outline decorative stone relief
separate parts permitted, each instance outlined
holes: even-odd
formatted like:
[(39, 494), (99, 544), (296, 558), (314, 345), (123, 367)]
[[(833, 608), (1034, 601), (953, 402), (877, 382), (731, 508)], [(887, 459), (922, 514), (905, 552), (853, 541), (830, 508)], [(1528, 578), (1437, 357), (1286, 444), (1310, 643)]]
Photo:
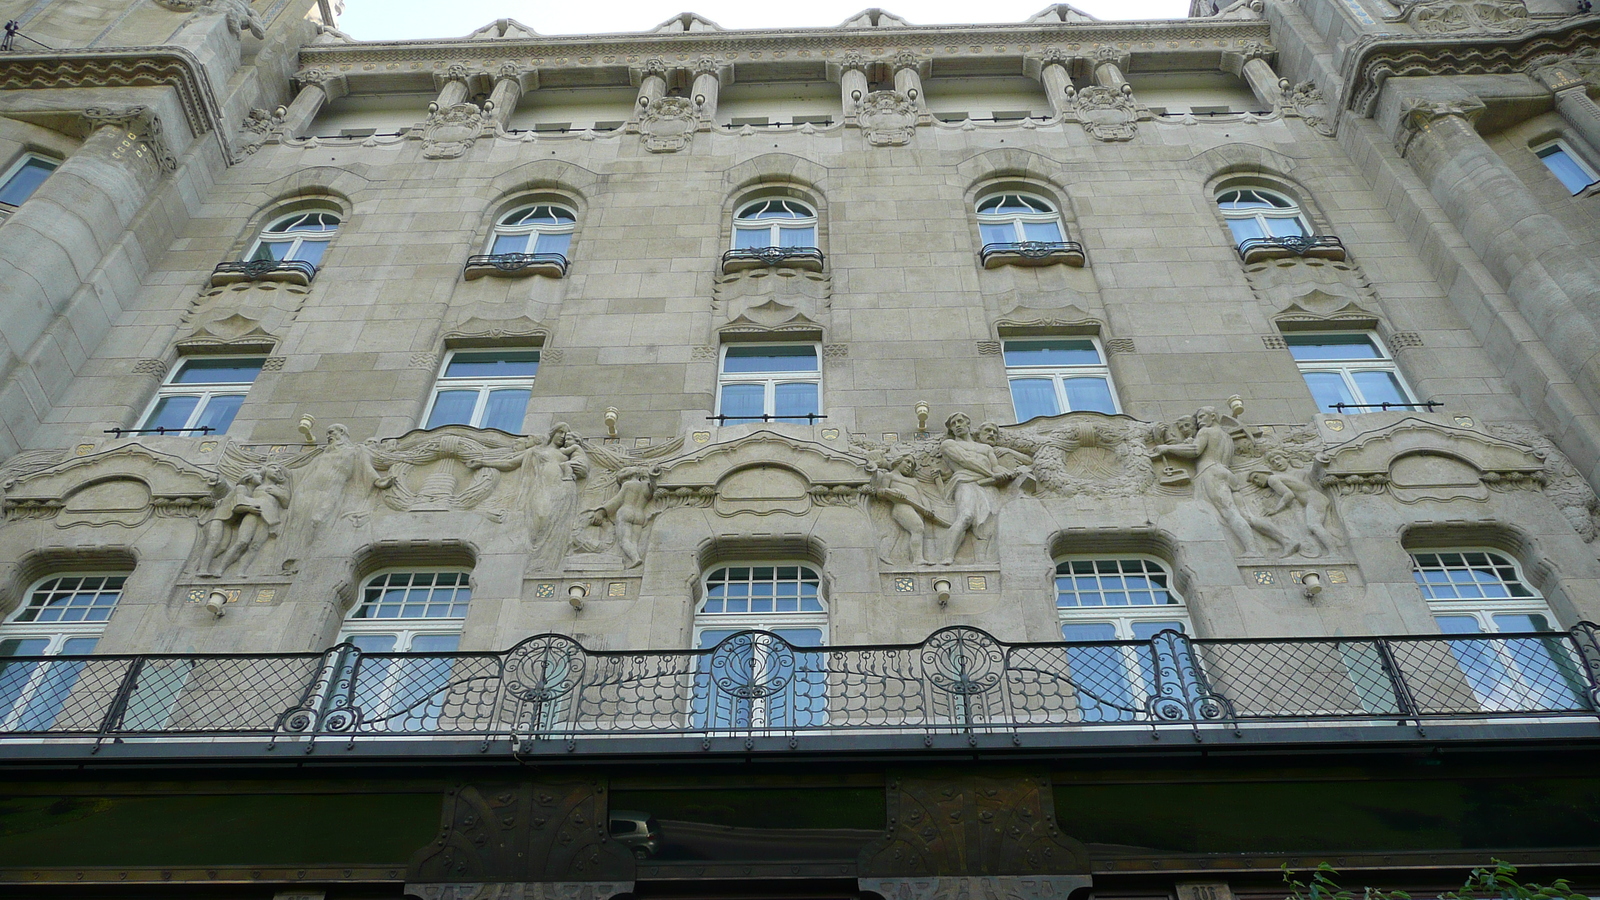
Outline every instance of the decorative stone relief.
[(382, 477), (373, 464), (378, 442), (359, 444), (353, 441), (346, 426), (338, 423), (328, 426), (326, 444), (302, 462), (304, 469), (296, 474), (301, 499), (290, 512), (290, 520), (305, 546), (315, 546), (317, 542), (332, 533), (329, 527), (342, 518), (357, 528), (364, 526), (372, 512), (376, 482)]
[(430, 113), (422, 131), (423, 157), (433, 159), (450, 159), (462, 157), (473, 145), (483, 131), (486, 120), (481, 109), (472, 103), (459, 103)]
[(282, 465), (272, 464), (247, 472), (233, 484), (218, 480), (219, 498), (201, 522), (201, 540), (196, 563), (197, 574), (202, 577), (219, 577), (238, 564), (240, 574), (248, 574), (268, 543), (278, 537), (292, 496), (290, 476)]
[(214, 504), (218, 477), (181, 459), (131, 443), (42, 467), (46, 456), (23, 455), (7, 464), (7, 476), (0, 484), (4, 496), (2, 508), (6, 519), (53, 519), (57, 527), (120, 525), (133, 528), (154, 517), (200, 516)]
[(1465, 32), (1507, 32), (1521, 30), (1529, 25), (1528, 10), (1523, 0), (1418, 0), (1404, 5), (1400, 18), (1422, 34), (1453, 34)]
[(1317, 457), (1323, 468), (1322, 486), (1340, 495), (1386, 493), (1408, 505), (1424, 500), (1446, 501), (1460, 499), (1487, 500), (1491, 491), (1540, 490), (1546, 482), (1545, 462), (1530, 448), (1468, 429), (1453, 427), (1409, 417), (1390, 426), (1360, 435), (1341, 445), (1327, 449)]
[[(556, 423), (545, 436), (515, 437), (509, 451), (463, 459), (466, 467), (483, 475), (520, 470), (518, 491), (511, 505), (526, 517), (533, 565), (541, 571), (557, 566), (567, 550), (566, 539), (571, 518), (577, 512), (581, 490), (579, 482), (589, 474), (589, 456), (580, 439), (565, 423)], [(487, 491), (494, 490), (492, 481)]]
[(741, 271), (718, 278), (713, 288), (714, 305), (723, 312), (729, 324), (743, 324), (766, 328), (777, 328), (794, 324), (826, 325), (826, 313), (831, 305), (831, 275), (781, 265)]
[(1120, 92), (1095, 84), (1078, 91), (1073, 102), (1073, 112), (1088, 134), (1098, 140), (1108, 142), (1130, 141), (1137, 133), (1138, 108), (1130, 97)]
[(1310, 465), (1313, 449), (1303, 449), (1298, 455), (1281, 448), (1273, 448), (1262, 455), (1268, 469), (1251, 472), (1248, 477), (1250, 483), (1268, 492), (1272, 499), (1263, 505), (1260, 516), (1268, 521), (1281, 514), (1290, 523), (1280, 527), (1296, 542), (1281, 555), (1288, 556), (1296, 554), (1313, 558), (1344, 549), (1349, 541), (1337, 520), (1331, 503), (1317, 484)]
[[(1257, 534), (1277, 547), (1280, 555), (1285, 556), (1301, 551), (1302, 547), (1265, 516), (1249, 514), (1242, 506), (1239, 495), (1246, 483), (1233, 468), (1236, 455), (1235, 432), (1247, 432), (1232, 415), (1225, 419), (1213, 406), (1203, 406), (1193, 416), (1194, 434), (1178, 442), (1157, 444), (1151, 451), (1151, 456), (1193, 460), (1195, 469), (1192, 479), (1196, 494), (1211, 507), (1232, 539), (1236, 553), (1247, 556), (1261, 556), (1256, 539)], [(1237, 409), (1242, 412), (1242, 404), (1237, 404)]]
[(1307, 80), (1301, 82), (1292, 89), (1284, 100), (1286, 104), (1311, 127), (1319, 133), (1330, 137), (1335, 135), (1333, 113), (1315, 82)]
[(549, 330), (530, 317), (524, 316), (502, 319), (491, 319), (474, 316), (457, 323), (444, 333), (443, 339), (447, 346), (469, 341), (487, 341), (503, 344), (541, 345), (548, 338)]
[(691, 100), (683, 97), (663, 97), (652, 101), (647, 109), (641, 115), (637, 126), (645, 147), (651, 153), (675, 152), (685, 149), (699, 124), (698, 112)]
[[(429, 431), (414, 431), (399, 438), (386, 439), (366, 448), (375, 477), (373, 483), (386, 507), (401, 512), (445, 511), (476, 508), (494, 493), (502, 467), (488, 464), (492, 457), (509, 469), (521, 464), (510, 461), (530, 438), (513, 438), (494, 431), (482, 431), (462, 426), (447, 426)], [(496, 521), (503, 521), (504, 510), (490, 509), (485, 512)]]
[(879, 527), (887, 539), (880, 543), (879, 556), (884, 563), (929, 565), (929, 543), (934, 527), (949, 527), (950, 522), (936, 511), (934, 497), (939, 493), (939, 480), (935, 474), (926, 474), (915, 456), (907, 454), (891, 459), (885, 467), (868, 462), (872, 496), (886, 506), (891, 528)]
[(903, 146), (909, 143), (916, 127), (920, 111), (916, 104), (905, 94), (891, 90), (870, 92), (861, 102), (858, 118), (860, 126), (871, 146)]
[(624, 569), (641, 565), (647, 549), (646, 531), (655, 517), (665, 510), (685, 504), (668, 500), (656, 488), (662, 473), (661, 461), (670, 458), (682, 448), (685, 440), (680, 436), (664, 444), (630, 451), (620, 451), (606, 446), (584, 445), (589, 467), (580, 501), (582, 509), (571, 524), (568, 552), (576, 554), (605, 554), (615, 550)]
[(1515, 425), (1492, 425), (1486, 427), (1495, 435), (1532, 448), (1535, 456), (1543, 459), (1544, 493), (1560, 510), (1585, 542), (1593, 542), (1600, 533), (1600, 503), (1594, 491), (1576, 468), (1546, 435), (1532, 428)]
[(796, 516), (808, 514), (815, 506), (844, 506), (864, 509), (870, 492), (864, 458), (839, 452), (821, 444), (802, 441), (768, 431), (758, 431), (744, 437), (696, 451), (687, 456), (662, 464), (663, 472), (656, 498), (668, 508), (677, 506), (710, 507), (717, 515)]
[(1245, 274), (1255, 295), (1279, 322), (1349, 323), (1353, 326), (1363, 322), (1367, 327), (1379, 318), (1376, 312), (1378, 297), (1371, 283), (1360, 269), (1352, 262), (1300, 257), (1286, 257), (1261, 261), (1245, 266)]
[(258, 108), (252, 108), (246, 115), (235, 138), (235, 152), (244, 155), (251, 155), (258, 151), (283, 125), (284, 121), (283, 117), (273, 112)]
[(129, 154), (150, 159), (161, 173), (175, 172), (179, 163), (165, 140), (163, 123), (158, 115), (149, 106), (137, 105), (117, 108), (97, 107), (86, 108), (82, 113), (92, 129), (109, 125), (127, 130), (125, 146), (112, 152), (113, 158)]
[(1122, 418), (1090, 413), (1076, 413), (1044, 420), (1036, 426), (1035, 433), (1050, 429), (1034, 440), (1032, 475), (1035, 493), (1041, 496), (1071, 496), (1082, 494), (1097, 496), (1129, 496), (1149, 490), (1156, 482), (1156, 471), (1145, 445), (1150, 426)]
[(265, 37), (265, 29), (259, 17), (251, 7), (248, 0), (153, 0), (156, 4), (170, 11), (192, 13), (191, 20), (197, 16), (221, 14), (227, 17), (226, 24), (231, 34), (239, 38), (246, 30), (259, 40)]

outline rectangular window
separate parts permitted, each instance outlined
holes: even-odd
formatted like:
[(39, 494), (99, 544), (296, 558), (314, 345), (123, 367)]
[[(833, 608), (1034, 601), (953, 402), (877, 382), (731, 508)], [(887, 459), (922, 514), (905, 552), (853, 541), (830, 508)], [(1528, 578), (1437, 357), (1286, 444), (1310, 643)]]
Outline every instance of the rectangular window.
[(455, 661), (449, 655), (459, 650), (460, 635), (470, 601), (469, 573), (462, 571), (435, 572), (388, 572), (371, 578), (364, 587), (362, 603), (347, 618), (340, 642), (353, 644), (364, 654), (355, 676), (354, 703), (362, 711), (364, 726), (379, 731), (415, 732), (436, 730), (443, 711)]
[(724, 425), (766, 421), (811, 424), (820, 418), (820, 356), (817, 344), (736, 344), (724, 346), (719, 381), (717, 414)]
[(265, 362), (265, 357), (193, 357), (185, 359), (167, 379), (141, 421), (139, 428), (176, 430), (182, 433), (218, 434), (226, 432)]
[(17, 161), (0, 181), (0, 204), (18, 206), (28, 199), (51, 173), (61, 165), (59, 161), (34, 154), (26, 154)]
[(1171, 586), (1169, 574), (1159, 562), (1146, 558), (1066, 559), (1056, 565), (1057, 606), (1063, 640), (1073, 645), (1065, 649), (1071, 676), (1079, 692), (1083, 715), (1090, 721), (1122, 721), (1145, 717), (1147, 700), (1160, 694), (1161, 667), (1152, 645), (1127, 645), (1112, 642), (1149, 641), (1162, 631), (1191, 632), (1185, 606)]
[(455, 424), (497, 429), (513, 434), (520, 434), (540, 356), (539, 350), (487, 350), (483, 351), (452, 351), (445, 361), (424, 419), (426, 429)]
[(1377, 336), (1371, 333), (1349, 333), (1341, 334), (1313, 333), (1285, 335), (1284, 339), (1319, 408), (1357, 412), (1383, 408), (1384, 403), (1405, 408), (1416, 405), (1412, 394), (1401, 379), (1396, 365)]
[(1108, 368), (1095, 338), (1056, 338), (1052, 339), (1008, 340), (1004, 342), (1004, 360), (1017, 422), (1024, 422), (1039, 416), (1052, 416), (1075, 411), (1094, 411), (1110, 414), (1120, 413)]
[(1555, 141), (1536, 149), (1535, 153), (1544, 164), (1572, 195), (1577, 195), (1600, 180), (1593, 169), (1563, 142)]

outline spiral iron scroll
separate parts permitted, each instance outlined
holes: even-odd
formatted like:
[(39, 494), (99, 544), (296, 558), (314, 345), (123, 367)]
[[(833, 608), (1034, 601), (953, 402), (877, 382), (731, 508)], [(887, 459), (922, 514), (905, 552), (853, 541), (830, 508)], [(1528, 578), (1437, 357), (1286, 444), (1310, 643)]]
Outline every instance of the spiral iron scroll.
[(587, 653), (580, 643), (564, 635), (546, 634), (527, 639), (510, 650), (502, 663), (501, 676), (506, 694), (527, 702), (546, 703), (571, 693), (581, 680), (586, 667)]
[(1152, 637), (1150, 643), (1156, 678), (1156, 692), (1146, 702), (1149, 713), (1156, 721), (1171, 722), (1218, 720), (1230, 717), (1230, 707), (1227, 701), (1211, 692), (1206, 686), (1196, 661), (1193, 649), (1184, 633), (1166, 629)]
[(931, 636), (921, 650), (921, 659), (928, 681), (937, 689), (957, 695), (974, 695), (988, 692), (999, 684), (1005, 665), (1005, 653), (993, 637), (977, 629), (955, 627), (942, 630)]
[(778, 694), (786, 688), (793, 675), (795, 664), (794, 649), (778, 635), (761, 632), (742, 632), (729, 637), (717, 645), (711, 655), (711, 672), (713, 681), (719, 691), (743, 700), (761, 699)]

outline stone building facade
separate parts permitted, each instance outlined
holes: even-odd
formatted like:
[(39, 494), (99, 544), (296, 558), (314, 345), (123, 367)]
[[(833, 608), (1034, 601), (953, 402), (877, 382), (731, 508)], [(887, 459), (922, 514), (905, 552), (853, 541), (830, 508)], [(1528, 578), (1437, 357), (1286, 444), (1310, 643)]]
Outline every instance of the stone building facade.
[(1060, 3), (1017, 25), (917, 26), (878, 9), (823, 30), (729, 31), (688, 12), (647, 33), (551, 38), (504, 18), (463, 38), (366, 44), (341, 33), (328, 0), (0, 0), (18, 28), (0, 62), (0, 759), (23, 789), (1, 817), (0, 886), (33, 895), (129, 896), (174, 881), (195, 896), (542, 896), (1224, 897), (1278, 891), (1279, 866), (1333, 861), (1369, 880), (1429, 889), (1496, 855), (1583, 880), (1600, 878), (1600, 785), (1591, 770), (1600, 693), (1600, 500), (1600, 18), (1572, 0), (1197, 0), (1187, 20), (1108, 23)]

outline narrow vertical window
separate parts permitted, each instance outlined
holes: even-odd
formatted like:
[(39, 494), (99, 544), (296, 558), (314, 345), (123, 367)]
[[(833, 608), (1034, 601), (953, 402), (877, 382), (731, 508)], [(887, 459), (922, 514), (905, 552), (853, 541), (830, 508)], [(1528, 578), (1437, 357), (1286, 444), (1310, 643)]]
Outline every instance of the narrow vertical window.
[(820, 575), (807, 564), (777, 562), (721, 567), (705, 574), (702, 599), (695, 618), (696, 647), (709, 650), (723, 646), (721, 662), (704, 656), (695, 694), (695, 721), (702, 728), (804, 727), (825, 724), (826, 666), (824, 654), (793, 649), (824, 647), (827, 637), (827, 616)]
[(364, 653), (357, 671), (354, 701), (365, 724), (378, 731), (426, 731), (435, 728), (442, 713), (453, 664), (449, 654), (456, 652), (470, 601), (469, 573), (462, 571), (396, 571), (377, 574), (363, 583), (361, 600), (347, 618), (339, 641), (352, 644)]
[(1159, 695), (1157, 662), (1149, 647), (1112, 643), (1131, 641), (1147, 641), (1164, 631), (1193, 633), (1184, 601), (1171, 586), (1170, 575), (1159, 561), (1141, 557), (1060, 560), (1056, 567), (1057, 610), (1063, 639), (1072, 645), (1066, 650), (1073, 680), (1083, 694), (1086, 714), (1099, 720), (1124, 720), (1144, 717), (1147, 701)]

